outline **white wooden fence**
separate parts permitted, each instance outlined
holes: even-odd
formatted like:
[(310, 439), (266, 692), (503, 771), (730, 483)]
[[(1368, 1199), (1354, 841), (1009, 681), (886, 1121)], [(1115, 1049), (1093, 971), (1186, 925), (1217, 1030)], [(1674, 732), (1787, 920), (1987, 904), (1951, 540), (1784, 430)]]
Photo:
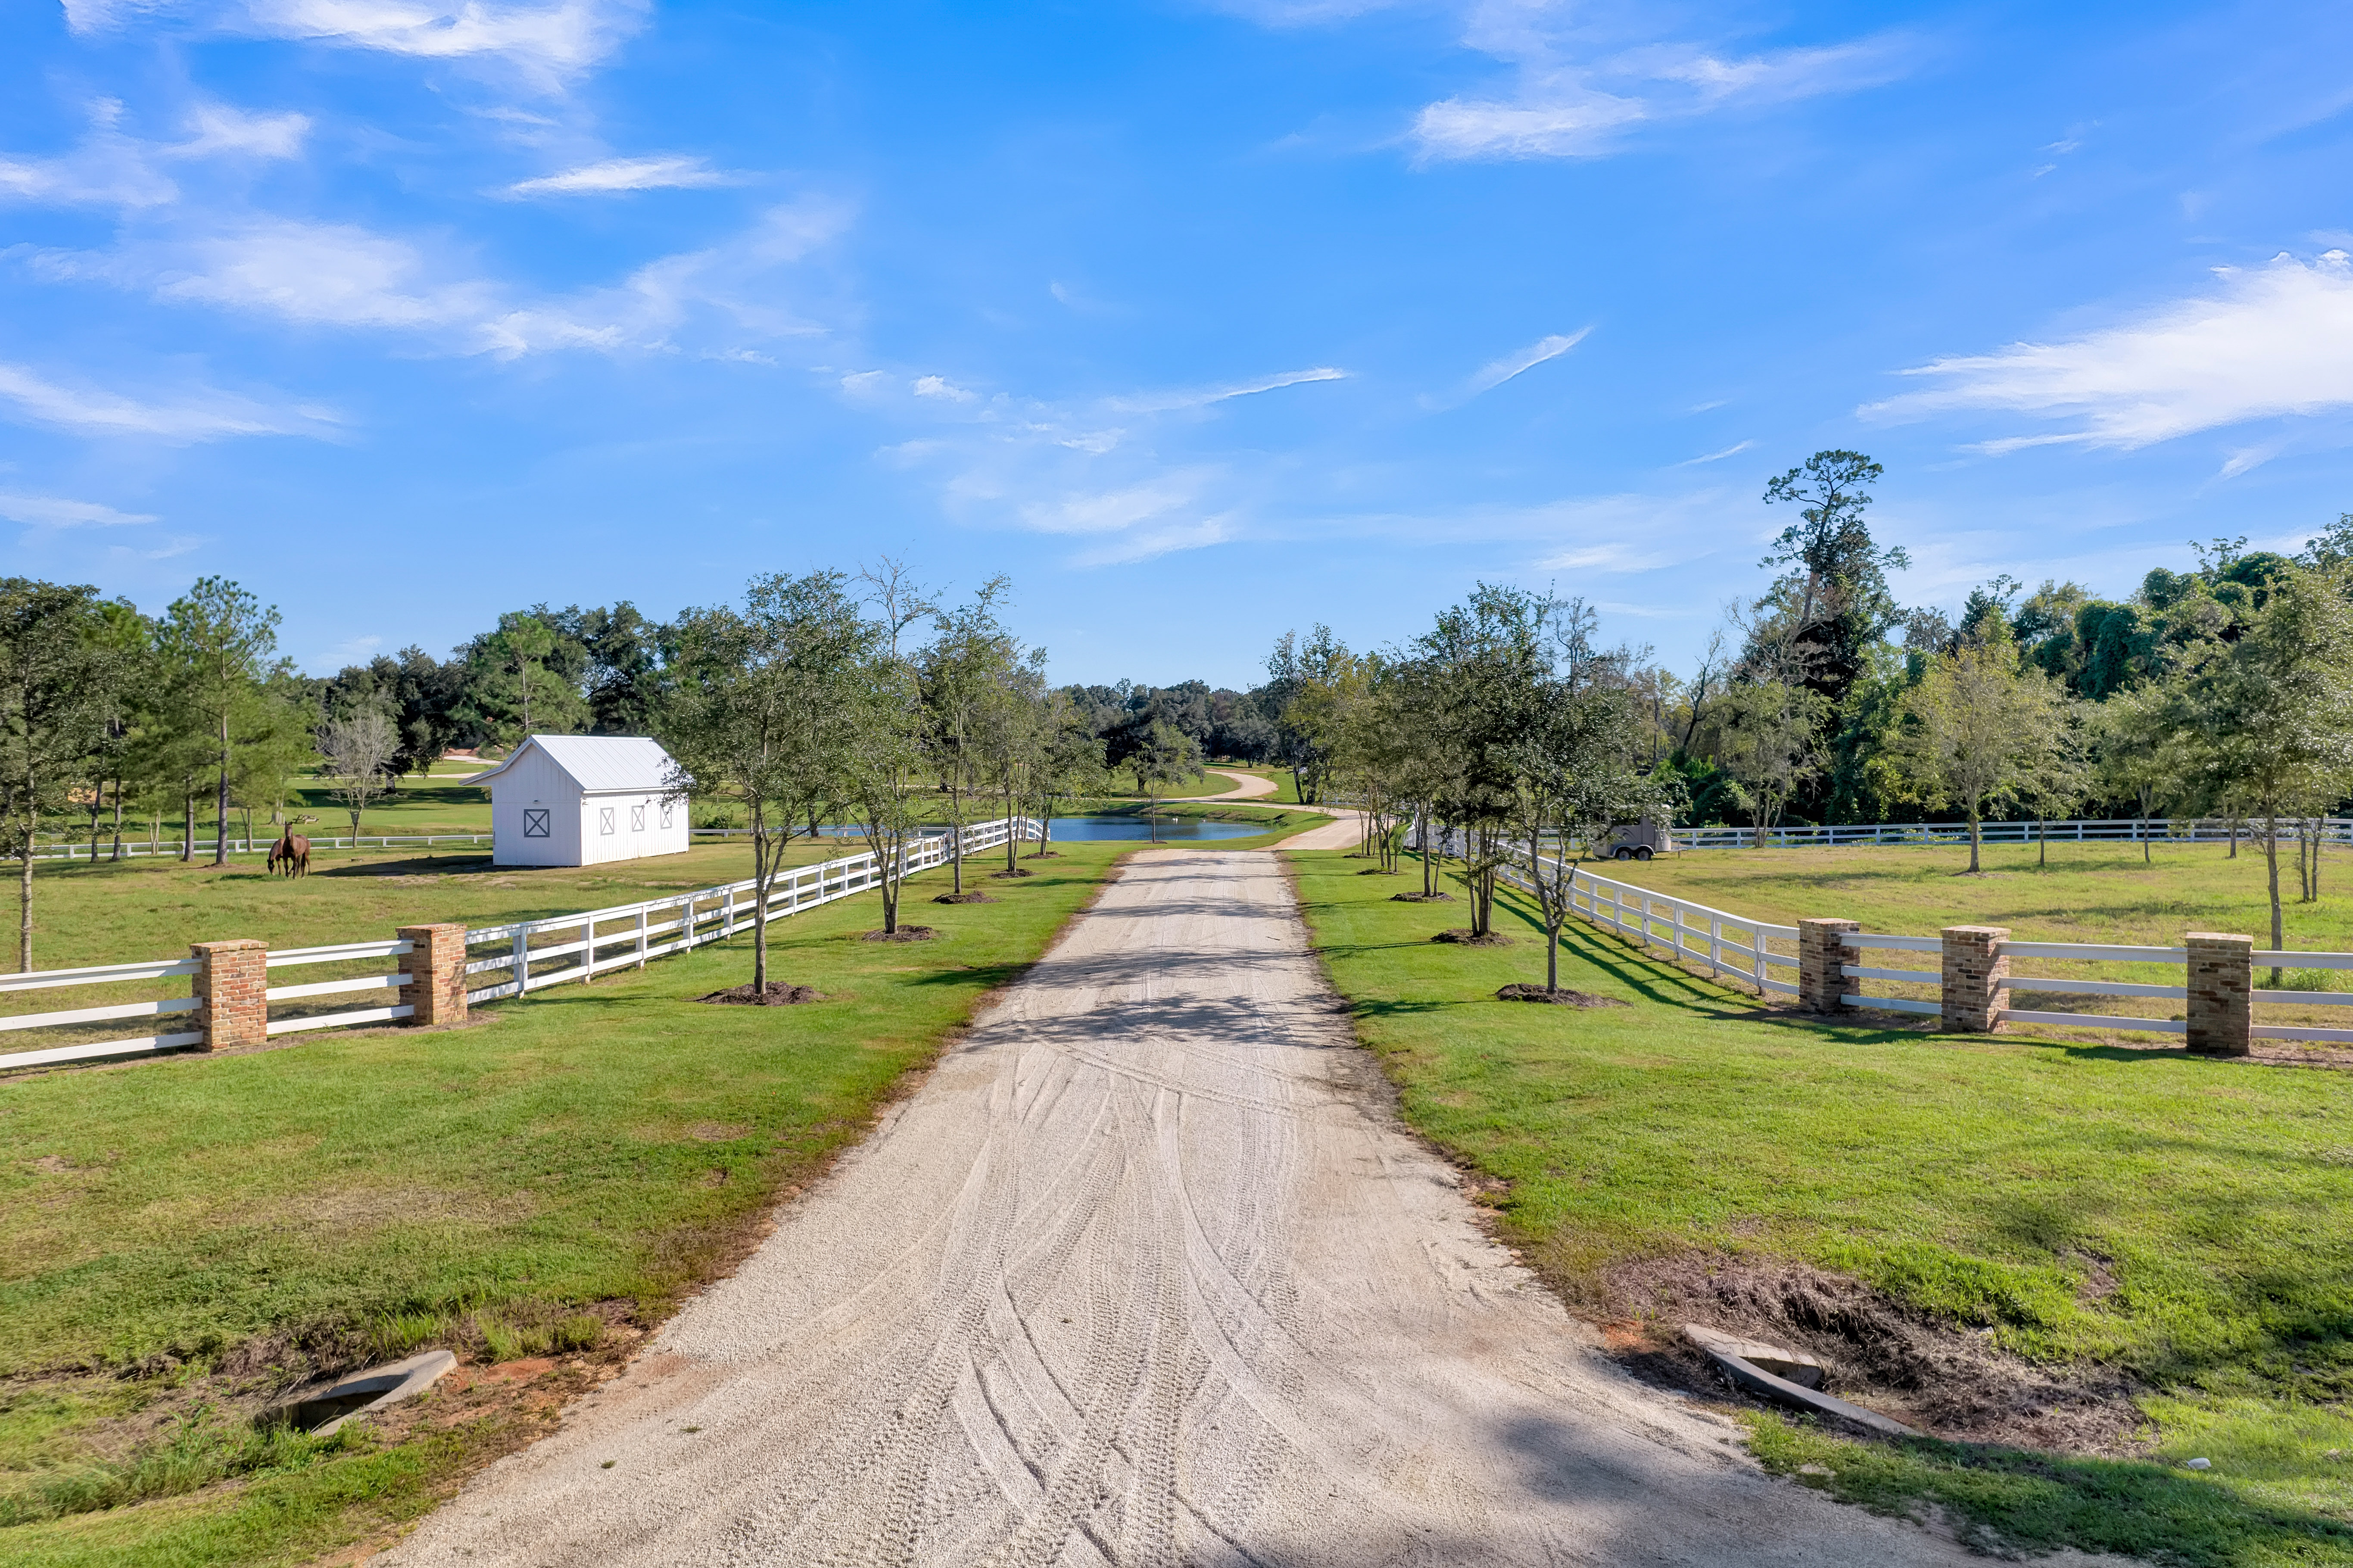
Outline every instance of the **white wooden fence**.
[[(1801, 985), (1771, 971), (1799, 969), (1799, 928), (1740, 916), (1578, 868), (1569, 900), (1577, 914), (1597, 926), (1757, 986), (1759, 992), (1799, 996)], [(1841, 934), (1840, 944), (1856, 961), (1873, 952), (1937, 954), (1937, 968), (1882, 967), (1864, 962), (1841, 963), (1837, 978), (1858, 983), (1837, 991), (1842, 1007), (1948, 1016), (1947, 938), (1854, 931)], [(2004, 939), (1990, 944), (1995, 957), (2036, 963), (2160, 965), (2180, 971), (2191, 960), (2189, 948), (2120, 944), (2042, 942)], [(2187, 1006), (2190, 994), (2186, 973), (2182, 984), (2010, 972), (1991, 983), (1998, 993), (2168, 1001)], [(2010, 1006), (2006, 994), (1986, 1016), (1994, 1024), (2024, 1024), (2057, 1028), (2183, 1035), (2189, 1031), (2186, 1018)], [(2245, 957), (2249, 970), (2353, 971), (2353, 952), (2251, 950)], [(2353, 993), (2248, 987), (2251, 1007), (2353, 1007)], [(2249, 1038), (2353, 1045), (2353, 1028), (2250, 1022)], [(1906, 985), (1936, 995), (1867, 994), (1863, 982)], [(1503, 879), (1527, 890), (1526, 877), (1507, 868)]]
[[(491, 843), (492, 835), (486, 832), (419, 835), (364, 836), (306, 834), (312, 849), (423, 847), (451, 844), (475, 846)], [(85, 838), (36, 847), (34, 859), (87, 862), (110, 860), (115, 858), (111, 840), (93, 847)], [(181, 857), (184, 846), (181, 839), (152, 842), (125, 840), (121, 847), (122, 858)], [(233, 855), (267, 854), (279, 839), (274, 837), (263, 839), (228, 838), (227, 852)], [(193, 858), (213, 854), (216, 840), (204, 837), (185, 847)]]
[[(2234, 837), (2242, 843), (2255, 842), (2261, 825), (2219, 818), (2123, 818), (1980, 823), (1980, 839), (1986, 843), (2084, 842), (2092, 841), (2220, 843)], [(1934, 823), (1785, 827), (1767, 831), (1766, 847), (1828, 847), (1862, 845), (1967, 845), (1969, 836), (1967, 823)], [(1752, 826), (1676, 827), (1672, 834), (1677, 848), (1742, 848), (1757, 847), (1757, 834)], [(2322, 842), (2353, 846), (2353, 818), (2320, 818)], [(2290, 839), (2301, 821), (2281, 818), (2282, 838)]]
[[(725, 938), (751, 925), (757, 881), (748, 879), (660, 900), (469, 931), (468, 947), (498, 943), (504, 951), (467, 963), (468, 974), (505, 971), (508, 978), (467, 991), (469, 1003), (487, 1002), (628, 966)], [(364, 1005), (270, 1017), (267, 1035), (388, 1022), (413, 1016), (414, 1007), (396, 999), (408, 977), (390, 973), (268, 987), (268, 1003), (305, 1003), (318, 997), (393, 990), (389, 1005), (371, 995)], [(772, 880), (768, 915), (776, 920), (878, 887), (884, 879), (878, 857), (869, 852), (778, 872)], [(0, 976), (0, 995), (51, 989), (158, 981), (199, 974), (204, 960), (189, 957)], [(0, 1055), (0, 1072), (78, 1061), (143, 1056), (204, 1044), (204, 1032), (164, 1028), (157, 1032)], [(911, 847), (896, 876), (906, 878), (947, 863), (953, 851), (969, 858), (1003, 847), (1009, 836), (1029, 842), (1042, 836), (1039, 823), (1024, 816), (965, 828), (959, 851), (953, 834), (926, 837)], [(195, 1012), (200, 1003), (191, 996), (0, 1016), (0, 1032), (70, 1027), (132, 1018), (168, 1019)], [(395, 939), (269, 952), (266, 970), (397, 958), (413, 951), (409, 941)]]

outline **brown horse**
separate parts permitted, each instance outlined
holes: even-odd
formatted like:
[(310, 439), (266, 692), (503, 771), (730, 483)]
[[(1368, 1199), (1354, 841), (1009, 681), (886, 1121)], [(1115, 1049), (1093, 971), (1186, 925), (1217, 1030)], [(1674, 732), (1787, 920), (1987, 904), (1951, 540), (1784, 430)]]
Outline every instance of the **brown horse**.
[(307, 837), (294, 834), (290, 827), (268, 853), (268, 869), (274, 874), (283, 871), (289, 877), (308, 875), (311, 845)]

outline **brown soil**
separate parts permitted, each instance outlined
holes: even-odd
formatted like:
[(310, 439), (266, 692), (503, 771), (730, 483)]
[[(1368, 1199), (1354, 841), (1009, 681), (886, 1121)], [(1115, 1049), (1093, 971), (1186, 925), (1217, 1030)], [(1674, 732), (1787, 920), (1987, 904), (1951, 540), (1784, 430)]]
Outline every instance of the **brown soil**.
[(1031, 859), (1060, 858), (1060, 852), (1049, 850), (1036, 851), (1021, 858), (1027, 859)]
[(864, 933), (860, 940), (871, 942), (916, 942), (932, 940), (936, 933), (934, 928), (916, 925), (903, 925), (895, 931), (874, 931)]
[(1367, 868), (1357, 872), (1358, 876), (1388, 875), (1392, 876), (1401, 874), (1400, 869), (1394, 868)]
[(1926, 1319), (1859, 1281), (1798, 1262), (1737, 1259), (1714, 1253), (1688, 1253), (1610, 1267), (1585, 1304), (1610, 1319), (1604, 1337), (1622, 1364), (1656, 1381), (1723, 1398), (1726, 1389), (1713, 1367), (1680, 1333), (1687, 1321), (1813, 1354), (1828, 1368), (1826, 1390), (1944, 1438), (2082, 1453), (2119, 1454), (2133, 1450), (2132, 1436), (2141, 1422), (2130, 1380), (2109, 1368), (2043, 1368), (1994, 1349), (1980, 1332)]
[(1005, 879), (1029, 877), (1038, 874), (1030, 869), (1018, 868), (1011, 869), (990, 873), (993, 879)]
[(827, 998), (810, 987), (773, 981), (768, 983), (764, 994), (749, 983), (706, 994), (695, 999), (703, 1003), (725, 1005), (786, 1005), (822, 1001)]
[(933, 901), (941, 904), (967, 904), (992, 903), (998, 900), (988, 895), (976, 891), (972, 891), (959, 894), (954, 893), (937, 896)]
[(1565, 987), (1551, 992), (1542, 985), (1516, 983), (1502, 987), (1495, 994), (1498, 1000), (1557, 1005), (1582, 1008), (1603, 1007), (1623, 1007), (1630, 1005), (1617, 998), (1579, 992)]
[(1437, 942), (1483, 947), (1502, 947), (1514, 944), (1513, 939), (1491, 931), (1483, 935), (1475, 935), (1467, 928), (1455, 928), (1438, 933), (1430, 940)]
[(1434, 893), (1401, 893), (1391, 895), (1391, 901), (1399, 901), (1411, 903), (1447, 902), (1456, 901), (1453, 895), (1440, 891)]

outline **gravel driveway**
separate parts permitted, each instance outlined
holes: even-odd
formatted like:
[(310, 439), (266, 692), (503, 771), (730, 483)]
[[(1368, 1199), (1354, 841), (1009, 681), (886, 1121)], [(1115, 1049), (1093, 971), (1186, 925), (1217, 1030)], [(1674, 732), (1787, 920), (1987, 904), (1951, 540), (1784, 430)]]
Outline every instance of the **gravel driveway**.
[(384, 1561), (406, 1564), (1981, 1564), (1927, 1531), (1834, 1506), (1746, 1462), (1730, 1423), (1628, 1380), (1535, 1280), (1481, 1233), (1452, 1172), (1395, 1123), (1377, 1075), (1323, 987), (1274, 854), (1184, 848), (1142, 852), (1024, 983), (1011, 989), (871, 1139), (797, 1204), (745, 1268), (682, 1310), (630, 1372), (572, 1411), (559, 1433), (488, 1470)]

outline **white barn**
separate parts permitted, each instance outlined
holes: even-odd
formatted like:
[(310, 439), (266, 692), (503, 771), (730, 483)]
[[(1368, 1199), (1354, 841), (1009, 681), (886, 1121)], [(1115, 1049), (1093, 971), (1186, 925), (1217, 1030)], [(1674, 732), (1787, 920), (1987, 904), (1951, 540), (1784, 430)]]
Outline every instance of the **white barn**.
[(679, 773), (666, 751), (650, 738), (532, 734), (500, 765), (473, 777), (492, 795), (493, 863), (501, 866), (583, 866), (685, 852), (690, 847), (687, 804)]

